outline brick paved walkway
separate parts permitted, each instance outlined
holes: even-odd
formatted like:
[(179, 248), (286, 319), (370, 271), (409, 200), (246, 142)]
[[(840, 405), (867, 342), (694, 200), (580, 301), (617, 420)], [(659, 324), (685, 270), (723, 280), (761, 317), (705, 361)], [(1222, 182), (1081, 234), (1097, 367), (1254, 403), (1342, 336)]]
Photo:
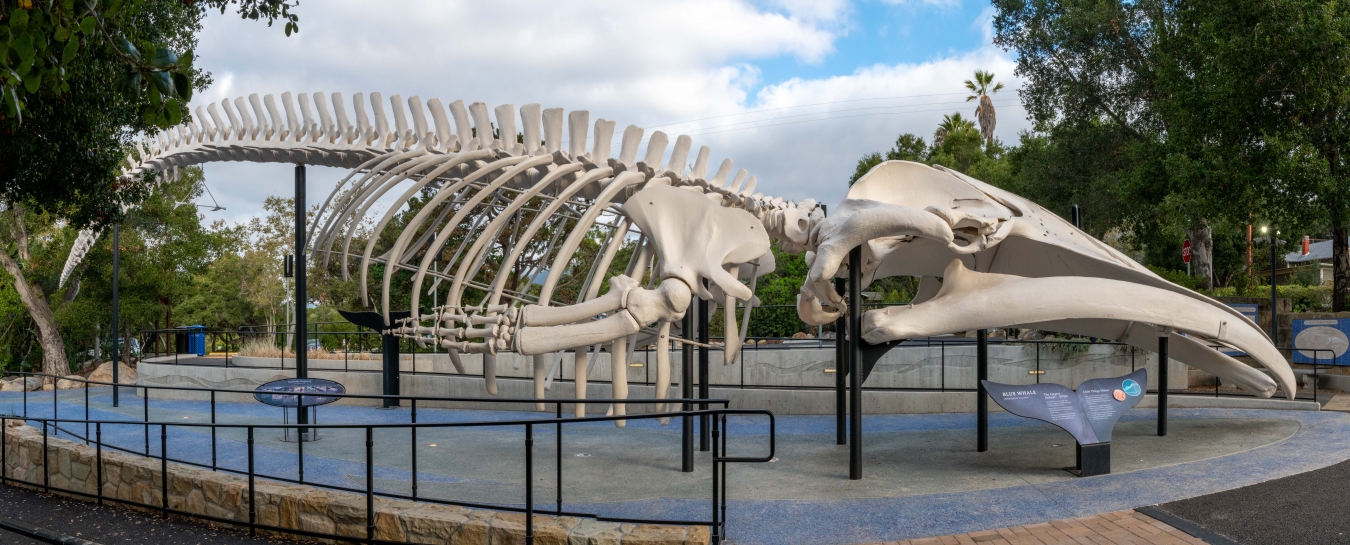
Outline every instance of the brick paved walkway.
[(1322, 409), (1326, 410), (1350, 412), (1350, 393), (1337, 393)]
[(877, 545), (966, 545), (977, 544), (1002, 545), (1206, 545), (1203, 541), (1145, 515), (1132, 510), (1127, 510), (1093, 516), (949, 536), (923, 538), (882, 544)]

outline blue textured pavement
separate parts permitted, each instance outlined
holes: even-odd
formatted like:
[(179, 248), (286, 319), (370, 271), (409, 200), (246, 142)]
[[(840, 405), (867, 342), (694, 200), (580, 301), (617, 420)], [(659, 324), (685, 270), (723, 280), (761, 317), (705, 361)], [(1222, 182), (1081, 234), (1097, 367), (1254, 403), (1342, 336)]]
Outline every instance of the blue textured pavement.
[[(1298, 429), (1290, 437), (1262, 446), (1222, 456), (1085, 479), (1064, 479), (980, 490), (918, 495), (897, 493), (878, 497), (775, 499), (744, 497), (733, 484), (727, 513), (730, 541), (743, 544), (813, 543), (844, 544), (954, 534), (1078, 517), (1189, 498), (1326, 467), (1350, 458), (1350, 414), (1329, 412), (1216, 409), (1174, 409), (1168, 412), (1172, 421), (1254, 419), (1295, 421)], [(363, 431), (329, 432), (331, 444), (306, 444), (304, 481), (359, 490), (364, 482), (365, 464), (348, 456), (328, 456), (325, 450), (364, 442)], [(660, 496), (619, 502), (566, 503), (567, 510), (618, 517), (705, 519), (710, 516), (710, 500)], [(972, 414), (865, 415), (865, 434), (973, 431), (975, 422)], [(330, 405), (318, 409), (319, 423), (372, 424), (409, 422), (409, 410)], [(779, 416), (777, 436), (780, 446), (796, 441), (834, 439), (833, 416)], [(211, 435), (203, 430), (167, 426), (169, 453), (175, 459), (211, 465)], [(89, 418), (140, 423), (143, 400), (124, 390), (121, 409), (112, 409), (109, 388), (90, 390)], [(299, 470), (293, 444), (255, 446), (255, 464), (259, 474), (296, 478)], [(281, 409), (254, 403), (217, 403), (217, 421), (235, 424), (280, 424)], [(173, 422), (209, 422), (209, 404), (199, 401), (150, 400), (151, 420)], [(419, 422), (461, 422), (523, 419), (540, 413), (464, 410), (418, 409)], [(247, 449), (241, 430), (220, 431), (216, 443), (216, 465), (241, 471), (247, 466)], [(510, 479), (487, 475), (457, 476), (423, 467), (416, 480), (421, 486), (510, 485)], [(388, 454), (377, 440), (376, 489), (407, 493), (392, 484), (412, 481), (406, 463), (384, 463)], [(142, 425), (104, 425), (104, 443), (140, 453), (147, 445)], [(86, 409), (83, 390), (61, 391), (58, 416), (83, 419)], [(678, 442), (679, 427), (648, 420), (630, 422), (627, 429)], [(991, 414), (991, 427), (997, 430), (1038, 429), (1049, 425), (1001, 413)], [(44, 418), (53, 416), (52, 392), (28, 393), (28, 416)], [(765, 423), (749, 418), (729, 424), (731, 438), (763, 438)], [(0, 413), (22, 413), (21, 393), (0, 393)], [(479, 429), (476, 433), (520, 437), (519, 427), (502, 426)], [(1157, 418), (1153, 410), (1130, 410), (1123, 421), (1145, 421)], [(552, 426), (541, 426), (535, 431), (537, 445), (553, 441)], [(159, 426), (150, 426), (149, 452), (160, 453)], [(612, 432), (610, 423), (574, 424)], [(701, 459), (697, 475), (706, 476), (709, 468)], [(508, 505), (521, 500), (514, 495), (497, 501)], [(733, 483), (739, 478), (737, 465), (728, 470)], [(83, 436), (83, 424), (66, 429)], [(983, 459), (996, 464), (996, 452)], [(83, 440), (67, 432), (61, 437)], [(257, 432), (277, 435), (275, 429)], [(657, 471), (647, 477), (661, 478)]]

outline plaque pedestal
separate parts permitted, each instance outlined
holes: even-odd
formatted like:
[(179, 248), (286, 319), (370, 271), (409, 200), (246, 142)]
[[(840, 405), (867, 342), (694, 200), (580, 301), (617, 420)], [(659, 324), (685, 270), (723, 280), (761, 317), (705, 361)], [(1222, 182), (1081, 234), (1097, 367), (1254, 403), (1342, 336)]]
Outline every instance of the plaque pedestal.
[(1085, 445), (1076, 444), (1076, 467), (1065, 469), (1069, 472), (1081, 477), (1087, 477), (1106, 474), (1110, 474), (1110, 442)]
[[(318, 428), (304, 428), (304, 432), (299, 428), (293, 428), (287, 427), (282, 429), (282, 434), (279, 439), (284, 442), (307, 442), (320, 440)], [(307, 410), (309, 419), (307, 423), (313, 424), (317, 424), (317, 412), (315, 406), (310, 406), (305, 408), (296, 410)], [(283, 421), (285, 425), (290, 423), (289, 415), (292, 409), (283, 407)], [(296, 422), (299, 423), (298, 417)]]

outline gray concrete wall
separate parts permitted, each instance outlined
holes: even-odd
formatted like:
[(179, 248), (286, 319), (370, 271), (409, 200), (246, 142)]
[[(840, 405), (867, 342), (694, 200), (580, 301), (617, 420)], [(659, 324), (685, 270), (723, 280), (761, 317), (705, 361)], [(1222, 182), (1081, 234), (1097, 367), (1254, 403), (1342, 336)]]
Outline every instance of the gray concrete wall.
[[(1042, 370), (1039, 382), (1057, 383), (1072, 388), (1089, 379), (1125, 375), (1142, 366), (1150, 370), (1149, 388), (1156, 389), (1156, 354), (1140, 351), (1136, 355), (1127, 347), (1095, 345), (1066, 352), (1055, 345), (993, 345), (989, 347), (990, 380), (1010, 384), (1038, 383), (1034, 370)], [(710, 383), (716, 385), (795, 386), (833, 387), (834, 353), (832, 348), (781, 349), (767, 345), (762, 348), (746, 347), (738, 363), (723, 365), (722, 350), (710, 350)], [(975, 387), (976, 366), (974, 345), (939, 347), (902, 347), (891, 350), (878, 363), (867, 383), (868, 387), (930, 389)], [(400, 367), (403, 373), (456, 373), (446, 354), (402, 354)], [(532, 377), (533, 373), (532, 357), (503, 352), (496, 356), (497, 377)], [(629, 383), (655, 383), (654, 351), (634, 351), (628, 370)], [(380, 360), (309, 360), (309, 370), (380, 371)], [(232, 366), (294, 369), (294, 359), (239, 357), (232, 357)], [(590, 364), (589, 380), (608, 382), (611, 376), (610, 355), (604, 351)], [(1172, 359), (1169, 366), (1171, 389), (1187, 388), (1186, 366)], [(562, 380), (575, 379), (574, 354), (566, 351), (557, 361)], [(467, 375), (481, 375), (483, 356), (478, 354), (460, 355)], [(678, 350), (671, 353), (672, 377), (679, 380), (681, 361)]]
[[(767, 408), (783, 414), (832, 414), (834, 409), (834, 349), (788, 349), (764, 348), (744, 350), (738, 363), (723, 366), (721, 350), (710, 350), (710, 383), (714, 386), (712, 396), (728, 398), (739, 408)], [(1136, 366), (1150, 368), (1150, 388), (1156, 388), (1156, 356), (1144, 352), (1132, 356), (1129, 349), (1098, 345), (1070, 355), (1043, 346), (1038, 353), (1034, 345), (990, 345), (990, 380), (1011, 384), (1054, 382), (1073, 388), (1088, 378), (1126, 375)], [(456, 375), (446, 354), (406, 354), (401, 357), (401, 393), (427, 397), (533, 398), (532, 358), (509, 353), (497, 355), (498, 395), (489, 396), (481, 376), (483, 355), (462, 355), (467, 375)], [(881, 358), (866, 385), (872, 388), (919, 389), (973, 389), (975, 385), (975, 346), (899, 347)], [(146, 361), (140, 364), (140, 384), (171, 386), (250, 389), (269, 381), (294, 376), (294, 359), (235, 357), (230, 367), (184, 366)], [(973, 394), (918, 391), (895, 392), (871, 391), (864, 395), (870, 413), (973, 412)], [(339, 381), (353, 394), (380, 394), (380, 360), (310, 360), (310, 377)], [(629, 365), (630, 399), (654, 398), (654, 352), (636, 351)], [(586, 398), (609, 399), (611, 370), (609, 354), (603, 352), (590, 367)], [(565, 353), (549, 363), (557, 362), (562, 381), (546, 391), (546, 398), (573, 398), (573, 353)], [(1171, 389), (1187, 388), (1186, 366), (1172, 359), (1169, 366)], [(443, 403), (439, 406), (529, 410), (530, 404)], [(204, 393), (161, 391), (150, 394), (155, 397), (205, 399)], [(681, 374), (679, 352), (672, 356), (672, 380), (677, 385)], [(219, 394), (221, 401), (247, 401), (252, 397), (244, 394)], [(375, 401), (349, 400), (342, 403), (374, 405)], [(822, 390), (787, 390), (773, 387), (804, 387)], [(666, 397), (679, 396), (679, 388), (675, 385)], [(648, 408), (632, 406), (629, 412), (641, 412)], [(740, 389), (742, 383), (760, 388)], [(588, 408), (604, 412), (606, 406)], [(1044, 374), (1030, 374), (1039, 368)]]

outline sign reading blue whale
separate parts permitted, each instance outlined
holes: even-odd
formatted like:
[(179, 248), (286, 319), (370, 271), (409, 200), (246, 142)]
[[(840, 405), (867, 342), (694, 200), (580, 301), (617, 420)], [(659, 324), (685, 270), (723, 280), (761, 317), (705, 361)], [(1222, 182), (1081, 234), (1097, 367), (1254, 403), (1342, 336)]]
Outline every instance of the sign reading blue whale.
[(1146, 370), (1141, 369), (1122, 377), (1086, 380), (1076, 391), (1057, 384), (1011, 385), (981, 381), (993, 400), (1010, 413), (1047, 422), (1065, 429), (1082, 445), (1110, 442), (1112, 429), (1122, 414), (1136, 405), (1143, 398), (1147, 377)]

